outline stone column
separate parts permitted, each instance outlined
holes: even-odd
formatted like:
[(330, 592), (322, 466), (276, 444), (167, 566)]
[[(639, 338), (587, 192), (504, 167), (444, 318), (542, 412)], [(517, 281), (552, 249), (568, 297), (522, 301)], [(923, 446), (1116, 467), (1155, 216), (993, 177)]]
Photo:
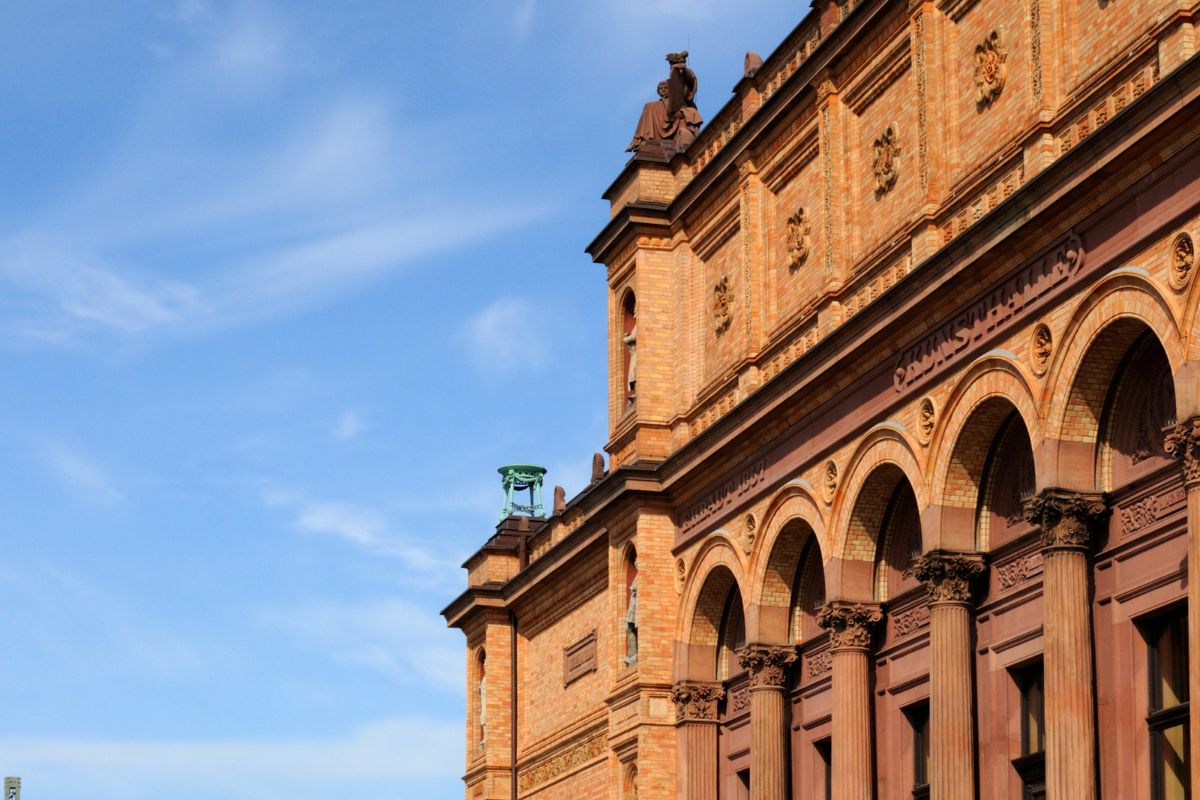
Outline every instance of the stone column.
[(930, 611), (930, 725), (931, 729), (930, 788), (932, 800), (967, 800), (976, 796), (976, 755), (973, 714), (974, 702), (971, 638), (971, 584), (985, 570), (982, 559), (979, 555), (936, 552), (924, 555), (914, 565), (914, 575), (927, 585)]
[(717, 706), (726, 693), (719, 683), (681, 682), (675, 684), (672, 691), (672, 699), (675, 704), (679, 767), (677, 785), (678, 800), (717, 800), (718, 772), (717, 726), (718, 722)]
[(821, 609), (817, 617), (817, 623), (828, 631), (831, 643), (833, 708), (832, 713), (832, 795), (835, 800), (871, 800), (874, 796), (874, 779), (872, 765), (872, 747), (871, 699), (868, 664), (872, 628), (883, 619), (880, 609), (875, 605), (832, 603)]
[(788, 732), (785, 720), (785, 708), (788, 668), (798, 657), (793, 645), (775, 645), (754, 643), (737, 652), (740, 665), (749, 672), (751, 708), (751, 800), (785, 800), (788, 796)]
[(1095, 684), (1090, 588), (1092, 522), (1105, 514), (1106, 507), (1101, 494), (1085, 494), (1047, 488), (1025, 502), (1024, 512), (1027, 519), (1041, 528), (1044, 565), (1043, 607), (1045, 735), (1047, 797), (1057, 800), (1096, 800)]
[(1189, 699), (1196, 699), (1196, 711), (1189, 714), (1190, 790), (1192, 798), (1200, 798), (1200, 417), (1194, 417), (1177, 425), (1167, 433), (1165, 444), (1166, 451), (1182, 461), (1187, 497), (1188, 559), (1187, 563), (1189, 655)]

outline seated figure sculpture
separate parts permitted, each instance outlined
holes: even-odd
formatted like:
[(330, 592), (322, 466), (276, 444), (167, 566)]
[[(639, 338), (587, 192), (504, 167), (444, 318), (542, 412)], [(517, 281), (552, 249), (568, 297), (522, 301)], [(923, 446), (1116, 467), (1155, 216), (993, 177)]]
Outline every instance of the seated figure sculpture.
[(657, 150), (666, 156), (685, 150), (696, 138), (703, 121), (694, 102), (698, 84), (695, 74), (687, 65), (687, 50), (676, 53), (670, 53), (665, 57), (670, 65), (669, 79), (658, 84), (659, 99), (645, 105), (628, 151), (648, 153)]

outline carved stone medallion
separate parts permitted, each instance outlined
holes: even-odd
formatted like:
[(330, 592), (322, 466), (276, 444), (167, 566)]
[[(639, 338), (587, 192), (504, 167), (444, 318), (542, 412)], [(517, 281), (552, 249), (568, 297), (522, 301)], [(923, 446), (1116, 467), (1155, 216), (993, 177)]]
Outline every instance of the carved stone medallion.
[(994, 28), (975, 49), (975, 57), (974, 80), (976, 88), (976, 103), (982, 106), (991, 104), (1003, 89), (1006, 77), (1007, 50), (1004, 46), (1002, 33)]
[(885, 130), (880, 137), (875, 140), (873, 147), (872, 169), (876, 183), (875, 193), (877, 197), (881, 197), (893, 188), (898, 178), (899, 172), (899, 159), (901, 152), (897, 123), (892, 123)]
[(1195, 261), (1195, 255), (1194, 242), (1188, 233), (1180, 233), (1175, 239), (1171, 247), (1170, 256), (1170, 285), (1176, 290), (1183, 290), (1188, 284)]
[(824, 471), (824, 477), (822, 483), (822, 493), (824, 501), (828, 504), (832, 503), (836, 491), (838, 480), (838, 470), (834, 461), (831, 460), (826, 463)]
[(675, 589), (678, 594), (682, 594), (683, 589), (686, 579), (686, 563), (683, 557), (677, 557), (675, 564)]
[(748, 555), (752, 552), (756, 539), (757, 533), (757, 521), (752, 513), (748, 513), (745, 518), (744, 523), (743, 548), (744, 552)]
[(920, 404), (918, 418), (918, 439), (923, 444), (927, 444), (931, 441), (932, 434), (936, 424), (936, 410), (931, 398), (925, 397)]
[(882, 614), (878, 607), (872, 605), (854, 604), (827, 604), (817, 612), (817, 624), (828, 631), (832, 651), (845, 650), (868, 650), (870, 645), (872, 628), (882, 620)]
[(805, 208), (801, 207), (787, 220), (787, 249), (789, 269), (794, 272), (804, 265), (808, 258), (811, 251), (811, 227)]
[(733, 296), (730, 287), (728, 274), (722, 277), (713, 287), (713, 294), (712, 307), (715, 333), (719, 336), (730, 328), (732, 317)]
[(1044, 375), (1048, 368), (1053, 349), (1053, 336), (1047, 324), (1041, 323), (1036, 328), (1033, 334), (1030, 355), (1032, 370), (1039, 376)]

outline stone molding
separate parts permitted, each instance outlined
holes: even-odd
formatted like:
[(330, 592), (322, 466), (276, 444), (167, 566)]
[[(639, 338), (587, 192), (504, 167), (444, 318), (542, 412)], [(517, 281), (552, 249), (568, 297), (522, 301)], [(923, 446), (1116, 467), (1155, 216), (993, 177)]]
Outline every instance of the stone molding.
[(981, 556), (975, 554), (932, 552), (921, 556), (913, 563), (913, 572), (916, 578), (926, 585), (929, 605), (952, 604), (969, 604), (972, 599), (972, 591), (974, 580), (984, 572), (985, 565)]
[(786, 687), (789, 666), (797, 660), (797, 653), (794, 645), (778, 645), (754, 643), (736, 651), (740, 666), (748, 671), (751, 690), (762, 689), (782, 689)]
[(878, 605), (870, 604), (829, 603), (819, 610), (817, 616), (817, 624), (828, 631), (831, 651), (867, 651), (870, 647), (872, 628), (882, 621), (882, 611)]
[(716, 723), (718, 718), (717, 710), (719, 701), (725, 697), (725, 689), (717, 683), (681, 681), (674, 685), (670, 695), (676, 709), (676, 724), (697, 722)]
[(1041, 528), (1043, 550), (1071, 549), (1090, 550), (1092, 543), (1092, 523), (1104, 517), (1108, 510), (1104, 495), (1099, 493), (1082, 493), (1053, 488), (1044, 490), (1023, 501), (1023, 513), (1026, 520)]
[(1181, 460), (1184, 474), (1185, 484), (1190, 488), (1200, 485), (1200, 417), (1193, 417), (1175, 425), (1165, 433), (1164, 447), (1168, 455)]

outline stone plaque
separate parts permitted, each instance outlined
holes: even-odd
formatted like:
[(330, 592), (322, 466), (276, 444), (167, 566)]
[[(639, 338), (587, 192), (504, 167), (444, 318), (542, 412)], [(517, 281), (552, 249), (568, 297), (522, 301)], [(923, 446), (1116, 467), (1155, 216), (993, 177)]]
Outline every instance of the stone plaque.
[(592, 630), (586, 637), (564, 649), (564, 687), (583, 676), (597, 670), (596, 630)]

